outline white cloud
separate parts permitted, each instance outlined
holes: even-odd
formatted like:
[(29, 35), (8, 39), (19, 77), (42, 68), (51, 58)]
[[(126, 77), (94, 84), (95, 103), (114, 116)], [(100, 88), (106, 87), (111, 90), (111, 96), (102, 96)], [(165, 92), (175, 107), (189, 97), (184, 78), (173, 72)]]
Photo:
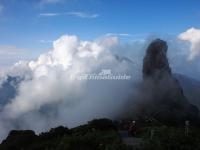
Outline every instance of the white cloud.
[(188, 58), (190, 59), (188, 60), (193, 60), (198, 57), (200, 57), (200, 29), (192, 28), (191, 28), (186, 31), (182, 33), (178, 36), (179, 39), (190, 42), (190, 54)]
[(104, 35), (109, 36), (121, 36), (128, 37), (133, 36), (131, 34), (127, 33), (107, 33)]
[(66, 12), (64, 13), (40, 13), (39, 16), (42, 17), (48, 17), (63, 16), (73, 16), (81, 18), (96, 18), (100, 16), (98, 14), (94, 14), (83, 12)]
[(58, 3), (64, 1), (62, 0), (41, 0), (41, 3), (49, 4), (54, 3)]
[(82, 12), (68, 12), (65, 14), (75, 16), (82, 18), (96, 18), (100, 16), (97, 14), (93, 14)]
[(39, 16), (44, 17), (50, 17), (62, 15), (58, 13), (40, 13)]
[(120, 38), (126, 38), (126, 43), (127, 41), (130, 42), (145, 42), (147, 37), (147, 34), (137, 34), (123, 33), (115, 33), (109, 32), (111, 33), (106, 33), (105, 36), (116, 36)]
[[(8, 74), (24, 76), (28, 74), (28, 79), (20, 83), (17, 95), (11, 102), (2, 107), (2, 110), (0, 114), (0, 126), (1, 138), (6, 136), (10, 129), (16, 129), (16, 123), (18, 129), (31, 129), (40, 132), (59, 125), (64, 125), (71, 127), (85, 122), (94, 118), (104, 117), (113, 118), (118, 115), (126, 102), (127, 97), (135, 91), (134, 86), (134, 81), (139, 81), (139, 78), (142, 78), (142, 62), (145, 51), (145, 43), (137, 42), (133, 46), (133, 42), (124, 46), (120, 44), (117, 37), (109, 36), (104, 36), (91, 41), (84, 41), (73, 35), (66, 35), (53, 42), (53, 48), (48, 52), (40, 55), (37, 60), (16, 63), (8, 72)], [(170, 44), (168, 54), (170, 58), (170, 62), (173, 70), (188, 73), (187, 69), (191, 69), (191, 72), (198, 70), (199, 66), (194, 68), (193, 64), (188, 66), (184, 56), (180, 55), (180, 52), (185, 50), (182, 45), (183, 41), (177, 45), (177, 39)], [(107, 81), (103, 82), (103, 81), (74, 80), (71, 76), (77, 76), (86, 73), (98, 73), (103, 69), (111, 69), (112, 73), (127, 74), (131, 74), (133, 80), (129, 81)], [(116, 57), (116, 53), (119, 56), (127, 56), (132, 58), (130, 62), (126, 57)], [(175, 63), (177, 66), (173, 67)], [(194, 73), (199, 76), (199, 74)]]
[[(11, 129), (15, 129), (15, 120), (21, 129), (32, 129), (38, 132), (40, 132), (61, 124), (71, 127), (95, 118), (104, 117), (113, 117), (120, 112), (120, 109), (126, 100), (126, 98), (129, 94), (130, 81), (103, 81), (77, 80), (70, 77), (73, 76), (78, 76), (87, 73), (99, 73), (103, 69), (111, 69), (112, 73), (123, 74), (125, 73), (130, 74), (133, 69), (130, 63), (125, 61), (120, 61), (111, 53), (111, 49), (119, 44), (117, 37), (102, 37), (92, 41), (82, 41), (76, 36), (72, 35), (70, 36), (66, 35), (53, 42), (53, 49), (50, 51), (39, 56), (39, 57), (36, 61), (20, 62), (11, 68), (13, 75), (20, 72), (21, 76), (25, 76), (22, 73), (29, 74), (30, 78), (22, 82), (19, 87), (17, 96), (8, 104), (4, 106), (0, 114), (0, 127), (1, 137), (6, 134)], [(12, 123), (8, 122), (12, 119)]]

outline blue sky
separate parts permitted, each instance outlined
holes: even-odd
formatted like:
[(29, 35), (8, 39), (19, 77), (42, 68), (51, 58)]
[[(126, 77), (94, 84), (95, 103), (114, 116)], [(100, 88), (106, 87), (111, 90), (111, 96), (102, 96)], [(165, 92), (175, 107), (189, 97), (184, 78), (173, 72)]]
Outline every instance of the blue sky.
[(192, 27), (200, 28), (200, 0), (118, 0), (0, 0), (0, 50), (6, 47), (13, 48), (17, 51), (25, 52), (30, 58), (36, 56), (50, 48), (51, 48), (51, 41), (56, 39), (65, 34), (74, 34), (78, 36), (82, 39), (89, 40), (110, 33), (119, 34), (121, 38), (123, 38), (128, 41), (145, 38), (148, 35), (157, 33), (164, 34), (176, 35)]

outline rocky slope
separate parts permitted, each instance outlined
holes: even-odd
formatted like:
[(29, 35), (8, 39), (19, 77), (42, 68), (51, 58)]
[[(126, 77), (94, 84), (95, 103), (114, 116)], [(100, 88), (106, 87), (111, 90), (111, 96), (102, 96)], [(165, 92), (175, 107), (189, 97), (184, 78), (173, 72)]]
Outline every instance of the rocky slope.
[(175, 123), (183, 122), (185, 120), (197, 121), (199, 118), (199, 111), (197, 107), (190, 103), (183, 93), (183, 90), (178, 80), (172, 75), (171, 70), (167, 57), (167, 43), (162, 40), (158, 39), (151, 42), (146, 51), (146, 54), (143, 61), (143, 81), (140, 90), (138, 106), (138, 114), (145, 116), (152, 117), (162, 122)]

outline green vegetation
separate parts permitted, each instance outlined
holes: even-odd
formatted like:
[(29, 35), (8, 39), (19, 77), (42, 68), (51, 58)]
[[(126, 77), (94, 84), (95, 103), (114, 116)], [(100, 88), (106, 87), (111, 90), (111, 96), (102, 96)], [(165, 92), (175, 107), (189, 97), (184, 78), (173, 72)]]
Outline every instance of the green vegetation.
[[(21, 131), (11, 131), (7, 138), (0, 144), (0, 150), (200, 150), (200, 129), (197, 127), (191, 127), (188, 133), (188, 136), (185, 135), (185, 131), (184, 127), (173, 127), (162, 125), (150, 125), (146, 124), (145, 126), (141, 125), (138, 127), (138, 131), (135, 137), (142, 138), (141, 146), (137, 147), (133, 147), (125, 145), (119, 134), (115, 125), (111, 120), (105, 119), (97, 119), (87, 123), (89, 124), (79, 126), (75, 128), (69, 129), (65, 127), (61, 126), (56, 128), (51, 129), (50, 131), (46, 132), (36, 135), (33, 131), (29, 130)], [(154, 133), (151, 137), (152, 132), (153, 129)]]
[[(190, 129), (188, 136), (185, 135), (185, 129), (182, 127), (172, 127), (163, 126), (159, 127), (153, 127), (150, 129), (155, 131), (154, 135), (152, 139), (149, 138), (149, 136), (144, 137), (144, 140), (145, 142), (141, 150), (199, 150), (200, 148), (200, 129), (195, 127), (191, 128)], [(148, 128), (147, 130), (149, 130)], [(148, 133), (147, 131), (146, 133)]]
[(111, 120), (105, 119), (97, 119), (99, 120), (94, 120), (85, 125), (84, 125), (71, 129), (66, 128), (61, 126), (50, 130), (49, 132), (41, 133), (41, 134), (37, 136), (34, 132), (29, 130), (23, 131), (11, 131), (7, 138), (2, 143), (0, 146), (0, 150), (128, 150), (128, 147), (122, 143), (122, 142), (116, 128)]

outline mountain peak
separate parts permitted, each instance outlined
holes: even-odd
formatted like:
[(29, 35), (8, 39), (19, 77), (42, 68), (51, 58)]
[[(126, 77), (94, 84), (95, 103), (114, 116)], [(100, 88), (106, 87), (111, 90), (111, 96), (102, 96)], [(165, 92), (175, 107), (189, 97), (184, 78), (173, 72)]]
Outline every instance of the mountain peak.
[(168, 47), (166, 42), (160, 39), (155, 39), (157, 40), (152, 41), (149, 45), (146, 51), (146, 54), (143, 61), (143, 74), (144, 78), (149, 77), (155, 78), (159, 78), (162, 76), (171, 75), (171, 69), (170, 69), (167, 57), (167, 51)]
[(150, 43), (146, 50), (146, 54), (143, 61), (143, 77), (142, 88), (139, 95), (139, 110), (140, 110), (139, 114), (143, 114), (147, 116), (155, 118), (160, 121), (165, 122), (179, 123), (188, 120), (198, 120), (199, 118), (198, 114), (199, 112), (198, 108), (190, 103), (184, 95), (183, 90), (177, 79), (173, 77), (167, 56), (167, 51), (168, 47), (166, 42), (160, 39), (156, 39)]

